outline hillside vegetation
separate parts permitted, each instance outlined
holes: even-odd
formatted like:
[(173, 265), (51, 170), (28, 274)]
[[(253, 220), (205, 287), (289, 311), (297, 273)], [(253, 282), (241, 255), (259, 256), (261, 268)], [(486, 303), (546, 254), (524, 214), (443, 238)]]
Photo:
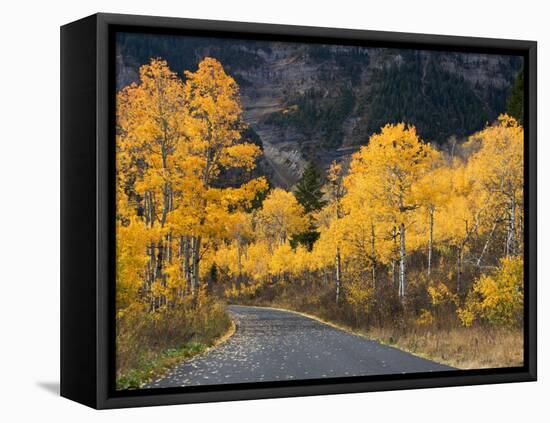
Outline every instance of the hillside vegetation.
[[(524, 215), (523, 192), (523, 128), (516, 118), (503, 114), (467, 137), (467, 141), (448, 153), (424, 140), (412, 123), (383, 123), (350, 158), (349, 167), (334, 160), (325, 170), (310, 162), (293, 191), (273, 186), (255, 168), (264, 151), (250, 136), (241, 103), (240, 86), (217, 59), (205, 57), (194, 71), (186, 71), (184, 79), (170, 69), (165, 60), (153, 59), (140, 68), (139, 81), (119, 90), (117, 97), (117, 299), (117, 373), (120, 387), (137, 386), (147, 373), (156, 372), (150, 365), (172, 349), (187, 357), (204, 349), (229, 329), (229, 319), (220, 305), (225, 302), (287, 305), (374, 335), (420, 354), (435, 354), (430, 337), (437, 336), (440, 356), (433, 357), (466, 368), (475, 365), (509, 366), (522, 364)], [(507, 340), (508, 358), (497, 362), (503, 338)], [(458, 346), (451, 340), (469, 338), (477, 341)]]
[[(267, 177), (272, 185), (288, 189), (295, 185), (309, 161), (314, 161), (325, 169), (334, 160), (351, 160), (350, 153), (367, 144), (369, 137), (386, 124), (404, 122), (413, 125), (422, 139), (448, 151), (456, 139), (460, 141), (492, 122), (507, 109), (506, 99), (510, 93), (522, 59), (514, 56), (343, 46), (159, 35), (143, 37), (139, 34), (117, 34), (117, 86), (121, 88), (139, 80), (139, 67), (154, 57), (164, 57), (176, 74), (185, 80), (184, 70), (195, 70), (203, 57), (216, 58), (239, 85), (244, 118), (258, 135), (264, 147), (264, 159), (258, 165), (261, 173)], [(342, 147), (351, 149), (343, 153)]]

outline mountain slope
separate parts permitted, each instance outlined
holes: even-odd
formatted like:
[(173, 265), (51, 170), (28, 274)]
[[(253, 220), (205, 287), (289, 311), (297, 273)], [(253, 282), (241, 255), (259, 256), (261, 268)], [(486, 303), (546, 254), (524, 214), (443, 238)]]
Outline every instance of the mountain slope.
[(289, 188), (298, 180), (308, 160), (315, 160), (326, 166), (331, 160), (344, 160), (384, 124), (401, 121), (416, 125), (420, 136), (445, 148), (448, 138), (454, 136), (461, 138), (478, 130), (505, 110), (507, 94), (521, 65), (521, 58), (511, 56), (420, 51), (281, 42), (221, 39), (128, 33), (117, 35), (117, 88), (138, 80), (139, 66), (153, 57), (165, 57), (172, 69), (183, 75), (183, 69), (195, 70), (199, 61), (206, 56), (216, 57), (240, 85), (245, 118), (263, 146), (264, 158), (260, 165), (274, 185)]

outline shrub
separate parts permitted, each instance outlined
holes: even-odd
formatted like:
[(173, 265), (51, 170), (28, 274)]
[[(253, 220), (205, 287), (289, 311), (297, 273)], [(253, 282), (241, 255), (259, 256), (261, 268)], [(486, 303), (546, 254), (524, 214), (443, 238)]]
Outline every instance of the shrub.
[(116, 321), (116, 355), (117, 379), (122, 380), (129, 379), (137, 379), (131, 375), (140, 375), (141, 379), (148, 370), (151, 374), (155, 369), (173, 355), (171, 351), (179, 351), (182, 358), (192, 355), (203, 350), (210, 345), (230, 327), (230, 319), (223, 306), (200, 294), (196, 302), (189, 296), (177, 306), (171, 307), (162, 307), (154, 312), (150, 312), (143, 307), (136, 307), (118, 313)]
[(523, 283), (524, 279), (523, 268), (523, 258), (518, 256), (501, 259), (501, 266), (492, 275), (483, 275), (476, 280), (463, 308), (458, 310), (458, 315), (464, 326), (470, 326), (478, 319), (491, 325), (505, 327), (521, 326), (523, 319), (523, 304), (524, 292)]

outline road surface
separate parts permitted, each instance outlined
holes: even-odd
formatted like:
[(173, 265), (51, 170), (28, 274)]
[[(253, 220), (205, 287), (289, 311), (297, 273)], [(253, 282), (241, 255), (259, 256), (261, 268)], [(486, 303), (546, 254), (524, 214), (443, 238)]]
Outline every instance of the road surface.
[(156, 388), (268, 381), (391, 374), (453, 370), (453, 368), (420, 358), (392, 347), (386, 346), (362, 336), (357, 336), (296, 313), (268, 308), (244, 306), (229, 306), (228, 308), (237, 325), (236, 332), (229, 340), (205, 353), (178, 365), (164, 377), (146, 385), (145, 388)]

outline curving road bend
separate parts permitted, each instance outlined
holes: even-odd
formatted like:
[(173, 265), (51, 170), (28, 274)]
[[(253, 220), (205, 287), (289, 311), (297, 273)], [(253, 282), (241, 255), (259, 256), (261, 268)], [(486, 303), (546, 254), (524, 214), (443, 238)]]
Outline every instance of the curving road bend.
[(454, 370), (453, 368), (430, 361), (382, 344), (364, 337), (351, 334), (318, 321), (292, 312), (259, 307), (233, 305), (228, 307), (237, 325), (236, 332), (229, 340), (204, 354), (179, 364), (164, 377), (145, 385), (144, 388), (159, 388), (219, 384), (356, 376)]

